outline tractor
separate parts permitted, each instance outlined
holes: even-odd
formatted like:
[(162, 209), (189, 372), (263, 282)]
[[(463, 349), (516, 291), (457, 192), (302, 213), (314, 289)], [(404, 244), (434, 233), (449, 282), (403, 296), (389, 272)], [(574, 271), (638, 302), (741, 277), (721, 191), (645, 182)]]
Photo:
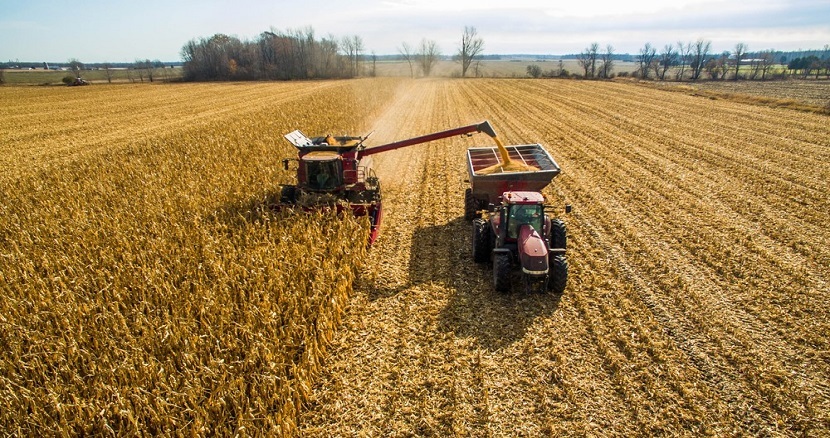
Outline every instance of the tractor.
[[(467, 167), (471, 184), (465, 194), (465, 217), (472, 220), (472, 256), (476, 263), (492, 263), (494, 289), (501, 292), (508, 292), (511, 288), (514, 266), (520, 266), (522, 281), (527, 291), (548, 290), (561, 294), (566, 287), (568, 266), (565, 256), (567, 235), (564, 222), (560, 219), (551, 219), (546, 213), (545, 197), (539, 192), (546, 186), (562, 171), (547, 151), (539, 144), (506, 146), (507, 155), (501, 154), (494, 148), (470, 148), (467, 153)], [(484, 172), (505, 159), (527, 164), (529, 170), (517, 172)], [(565, 213), (570, 212), (570, 206), (565, 206)]]

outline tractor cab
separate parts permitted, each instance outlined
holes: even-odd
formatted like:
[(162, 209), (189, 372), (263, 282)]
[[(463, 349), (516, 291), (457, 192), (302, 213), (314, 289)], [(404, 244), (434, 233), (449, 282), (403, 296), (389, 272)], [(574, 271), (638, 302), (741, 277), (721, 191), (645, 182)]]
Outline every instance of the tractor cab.
[(529, 225), (538, 232), (542, 232), (544, 224), (544, 213), (542, 204), (508, 204), (507, 208), (505, 212), (507, 219), (507, 239), (517, 239), (519, 236), (519, 231), (522, 225)]
[(539, 192), (504, 192), (502, 199), (502, 206), (498, 214), (493, 217), (493, 223), (495, 235), (504, 242), (516, 242), (521, 236), (522, 225), (530, 225), (530, 231), (534, 231), (543, 236), (547, 228), (546, 217), (544, 211), (544, 199)]

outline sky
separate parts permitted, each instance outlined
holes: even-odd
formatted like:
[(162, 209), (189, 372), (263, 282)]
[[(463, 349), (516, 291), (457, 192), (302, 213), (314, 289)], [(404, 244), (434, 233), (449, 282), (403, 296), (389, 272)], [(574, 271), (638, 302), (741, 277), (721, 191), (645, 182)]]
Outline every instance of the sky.
[(458, 0), (293, 0), (129, 0), (0, 0), (0, 60), (64, 62), (74, 58), (83, 62), (132, 62), (138, 59), (181, 61), (180, 52), (186, 41), (221, 33), (252, 41), (263, 31), (313, 28), (317, 39), (331, 35), (338, 37), (358, 35), (362, 38), (366, 54), (396, 54), (404, 41), (414, 48), (423, 39), (434, 40), (443, 54), (454, 54), (458, 49), (464, 26), (473, 26), (484, 41), (484, 54), (576, 54), (595, 41), (603, 50), (610, 44), (616, 53), (637, 53), (647, 42), (661, 50), (666, 44), (702, 40), (712, 41), (712, 54), (731, 50), (741, 41), (751, 50), (779, 50), (822, 49), (830, 43), (830, 0)]

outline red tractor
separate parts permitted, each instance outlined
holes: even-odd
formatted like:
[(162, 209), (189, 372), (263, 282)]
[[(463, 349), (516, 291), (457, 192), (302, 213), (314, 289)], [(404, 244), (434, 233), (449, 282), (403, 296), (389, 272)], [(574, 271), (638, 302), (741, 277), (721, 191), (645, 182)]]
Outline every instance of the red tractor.
[[(566, 245), (566, 228), (562, 219), (552, 219), (546, 215), (545, 197), (538, 192), (562, 171), (542, 145), (528, 145), (506, 146), (510, 160), (526, 164), (533, 171), (488, 173), (481, 171), (499, 163), (499, 155), (494, 148), (473, 148), (468, 150), (468, 169), (471, 185), (465, 195), (465, 217), (473, 218), (472, 253), (474, 261), (480, 263), (492, 262), (494, 288), (502, 293), (511, 289), (513, 266), (521, 267), (521, 276), (526, 290), (547, 289), (557, 293), (563, 293), (567, 282), (568, 265), (565, 257)], [(569, 213), (570, 207), (566, 206), (565, 211)]]

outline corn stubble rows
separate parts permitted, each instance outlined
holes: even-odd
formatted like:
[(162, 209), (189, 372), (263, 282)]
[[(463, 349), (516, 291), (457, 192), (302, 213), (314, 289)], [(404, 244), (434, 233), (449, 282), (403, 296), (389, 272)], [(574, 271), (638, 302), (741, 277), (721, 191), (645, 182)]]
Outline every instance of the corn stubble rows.
[(349, 434), (483, 435), (516, 436), (609, 434), (824, 435), (830, 427), (830, 392), (828, 386), (827, 249), (829, 131), (826, 116), (724, 102), (614, 83), (485, 80), (418, 84), (380, 122), (382, 139), (402, 138), (447, 125), (488, 117), (506, 143), (540, 142), (548, 148), (565, 171), (545, 193), (554, 204), (572, 203), (575, 212), (565, 217), (569, 230), (570, 283), (563, 296), (498, 295), (490, 287), (490, 272), (469, 261), (469, 225), (462, 221), (465, 147), (488, 144), (486, 139), (459, 140), (380, 157), (380, 179), (386, 178), (387, 224), (372, 255), (391, 269), (356, 297), (315, 394), (315, 402), (301, 421), (307, 434), (324, 436), (333, 429)]
[[(726, 102), (616, 83), (514, 80), (366, 80), (345, 82), (121, 88), (87, 87), (57, 114), (42, 115), (58, 91), (1, 89), (16, 105), (4, 120), (2, 162), (13, 166), (1, 176), (0, 254), (2, 346), (8, 353), (0, 363), (0, 424), (4, 430), (31, 432), (46, 427), (78, 432), (162, 431), (334, 435), (532, 436), (549, 435), (826, 435), (830, 429), (830, 361), (828, 343), (828, 194), (830, 135), (826, 116)], [(380, 240), (366, 253), (364, 224), (325, 216), (284, 216), (265, 209), (289, 175), (280, 172), (278, 158), (291, 154), (278, 136), (291, 130), (358, 134), (375, 130), (369, 146), (488, 119), (507, 144), (540, 142), (547, 147), (565, 171), (545, 192), (552, 204), (575, 206), (568, 216), (570, 281), (564, 294), (497, 294), (490, 286), (490, 270), (473, 264), (469, 255), (470, 225), (463, 220), (464, 149), (491, 145), (487, 136), (451, 139), (378, 155), (375, 165), (383, 185), (386, 218)], [(94, 107), (111, 108), (112, 116), (96, 121)], [(118, 93), (129, 106), (112, 104)], [(67, 116), (68, 108), (90, 108)]]

